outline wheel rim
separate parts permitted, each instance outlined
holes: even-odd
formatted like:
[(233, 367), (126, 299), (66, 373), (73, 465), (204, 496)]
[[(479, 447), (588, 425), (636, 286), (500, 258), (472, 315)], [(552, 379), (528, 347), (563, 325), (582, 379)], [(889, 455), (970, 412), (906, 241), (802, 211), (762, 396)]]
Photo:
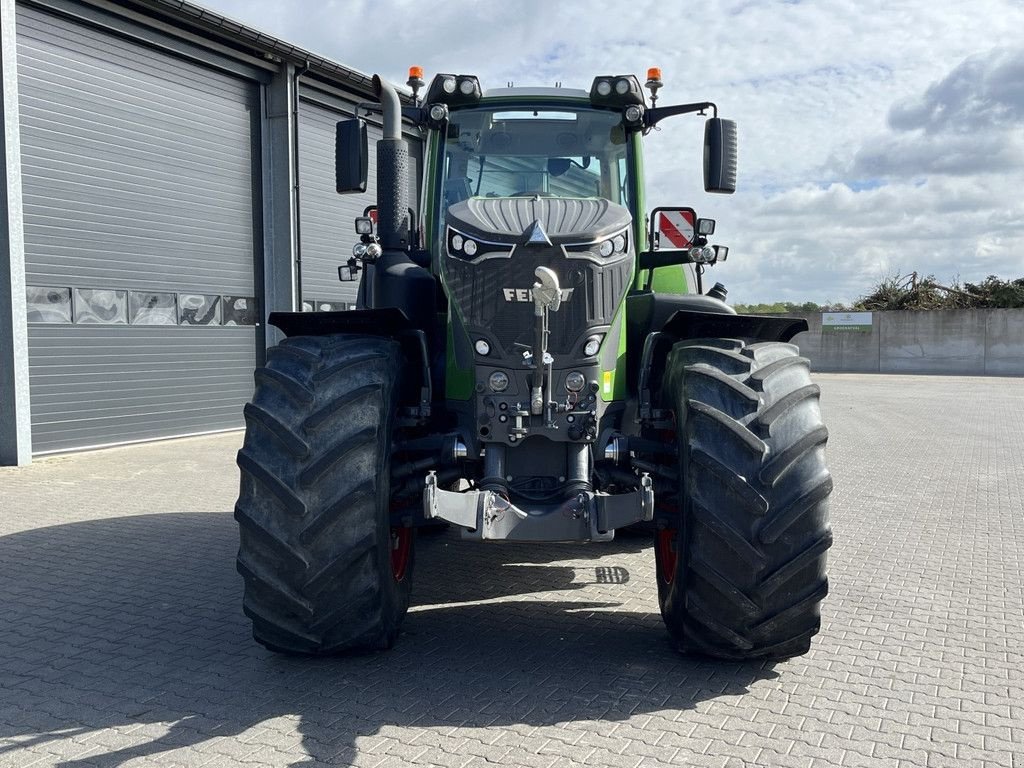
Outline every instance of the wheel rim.
[(412, 537), (412, 529), (404, 527), (393, 527), (391, 531), (391, 569), (393, 577), (396, 581), (400, 582), (405, 578), (411, 553)]
[(664, 529), (657, 532), (657, 541), (659, 569), (659, 576), (665, 584), (671, 584), (675, 577), (677, 562), (677, 554), (673, 548), (674, 541), (677, 533), (676, 529)]

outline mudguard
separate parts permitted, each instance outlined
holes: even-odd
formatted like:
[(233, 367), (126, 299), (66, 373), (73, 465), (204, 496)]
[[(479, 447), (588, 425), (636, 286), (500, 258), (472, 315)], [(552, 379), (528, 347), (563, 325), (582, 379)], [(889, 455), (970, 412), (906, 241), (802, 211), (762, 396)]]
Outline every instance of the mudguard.
[(627, 382), (630, 392), (639, 392), (652, 375), (656, 377), (669, 350), (675, 342), (688, 339), (709, 338), (730, 338), (751, 341), (766, 341), (789, 342), (796, 334), (808, 330), (807, 320), (786, 317), (737, 314), (733, 308), (718, 299), (703, 295), (678, 295), (647, 293), (627, 297), (627, 322), (629, 331)]
[(423, 330), (415, 328), (402, 310), (394, 307), (327, 312), (271, 312), (267, 322), (280, 329), (286, 336), (322, 336), (342, 334), (367, 335), (393, 338), (400, 343), (410, 370), (410, 380), (403, 382), (403, 400), (416, 400), (419, 418), (426, 418), (429, 414), (434, 389), (430, 373), (430, 353), (426, 334)]
[(799, 318), (737, 314), (723, 314), (686, 310), (677, 310), (669, 319), (661, 330), (679, 340), (701, 338), (729, 338), (746, 340), (788, 342), (797, 334), (808, 330), (807, 320)]
[(267, 322), (283, 331), (286, 336), (319, 336), (348, 333), (381, 336), (397, 336), (401, 333), (412, 329), (412, 324), (402, 310), (394, 307), (327, 312), (271, 312)]

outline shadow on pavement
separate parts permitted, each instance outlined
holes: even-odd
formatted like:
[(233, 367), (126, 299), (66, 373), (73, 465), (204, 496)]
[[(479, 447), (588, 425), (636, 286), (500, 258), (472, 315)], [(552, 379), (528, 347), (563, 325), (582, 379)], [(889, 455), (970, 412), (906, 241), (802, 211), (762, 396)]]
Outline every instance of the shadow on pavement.
[(608, 545), (527, 547), (468, 544), (447, 533), (420, 539), (413, 607), (396, 648), (386, 654), (334, 659), (295, 659), (270, 654), (251, 639), (248, 621), (241, 613), (241, 580), (233, 568), (238, 533), (229, 513), (125, 517), (37, 529), (0, 538), (0, 590), (4, 619), (0, 629), (0, 765), (28, 747), (47, 751), (62, 766), (112, 766), (192, 745), (210, 754), (241, 757), (260, 749), (277, 750), (274, 762), (348, 764), (375, 739), (412, 739), (428, 748), (452, 728), (559, 725), (579, 720), (621, 721), (638, 714), (690, 709), (707, 698), (743, 693), (754, 681), (775, 676), (770, 663), (722, 664), (682, 657), (671, 648), (656, 611), (653, 574), (629, 572), (648, 540), (630, 535)]

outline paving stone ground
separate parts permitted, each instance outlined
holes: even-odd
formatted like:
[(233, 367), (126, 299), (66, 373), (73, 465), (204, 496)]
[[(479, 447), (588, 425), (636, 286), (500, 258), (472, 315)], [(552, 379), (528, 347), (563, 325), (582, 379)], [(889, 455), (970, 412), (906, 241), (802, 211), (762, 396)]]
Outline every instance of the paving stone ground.
[(785, 663), (724, 664), (680, 656), (671, 648), (658, 615), (652, 550), (644, 538), (622, 536), (609, 546), (473, 546), (446, 534), (421, 540), (412, 608), (397, 647), (389, 653), (345, 659), (307, 660), (277, 657), (254, 643), (240, 608), (242, 582), (234, 570), (237, 433), (53, 458), (0, 474), (0, 766), (379, 766), (623, 766), (892, 766), (1024, 766), (1024, 379), (820, 375), (830, 432), (829, 458), (835, 479), (829, 597), (811, 654)]

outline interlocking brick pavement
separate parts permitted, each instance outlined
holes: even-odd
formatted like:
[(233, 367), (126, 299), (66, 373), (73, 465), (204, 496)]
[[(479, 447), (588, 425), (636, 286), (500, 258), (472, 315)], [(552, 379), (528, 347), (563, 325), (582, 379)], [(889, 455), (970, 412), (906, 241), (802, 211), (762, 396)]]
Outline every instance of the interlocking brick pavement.
[(473, 545), (447, 535), (421, 538), (413, 606), (396, 649), (386, 654), (311, 661), (275, 656), (254, 643), (240, 609), (241, 580), (234, 570), (237, 530), (230, 514), (238, 484), (233, 459), (238, 433), (46, 459), (24, 469), (0, 469), (0, 765), (5, 766), (395, 766), (606, 766), (628, 768), (666, 766), (979, 766), (1024, 767), (1024, 379), (821, 375), (836, 491), (832, 511), (835, 538), (822, 629), (809, 655), (784, 663), (725, 664), (680, 656), (671, 648), (658, 616), (651, 549), (643, 537), (622, 536), (610, 545), (575, 546)]

